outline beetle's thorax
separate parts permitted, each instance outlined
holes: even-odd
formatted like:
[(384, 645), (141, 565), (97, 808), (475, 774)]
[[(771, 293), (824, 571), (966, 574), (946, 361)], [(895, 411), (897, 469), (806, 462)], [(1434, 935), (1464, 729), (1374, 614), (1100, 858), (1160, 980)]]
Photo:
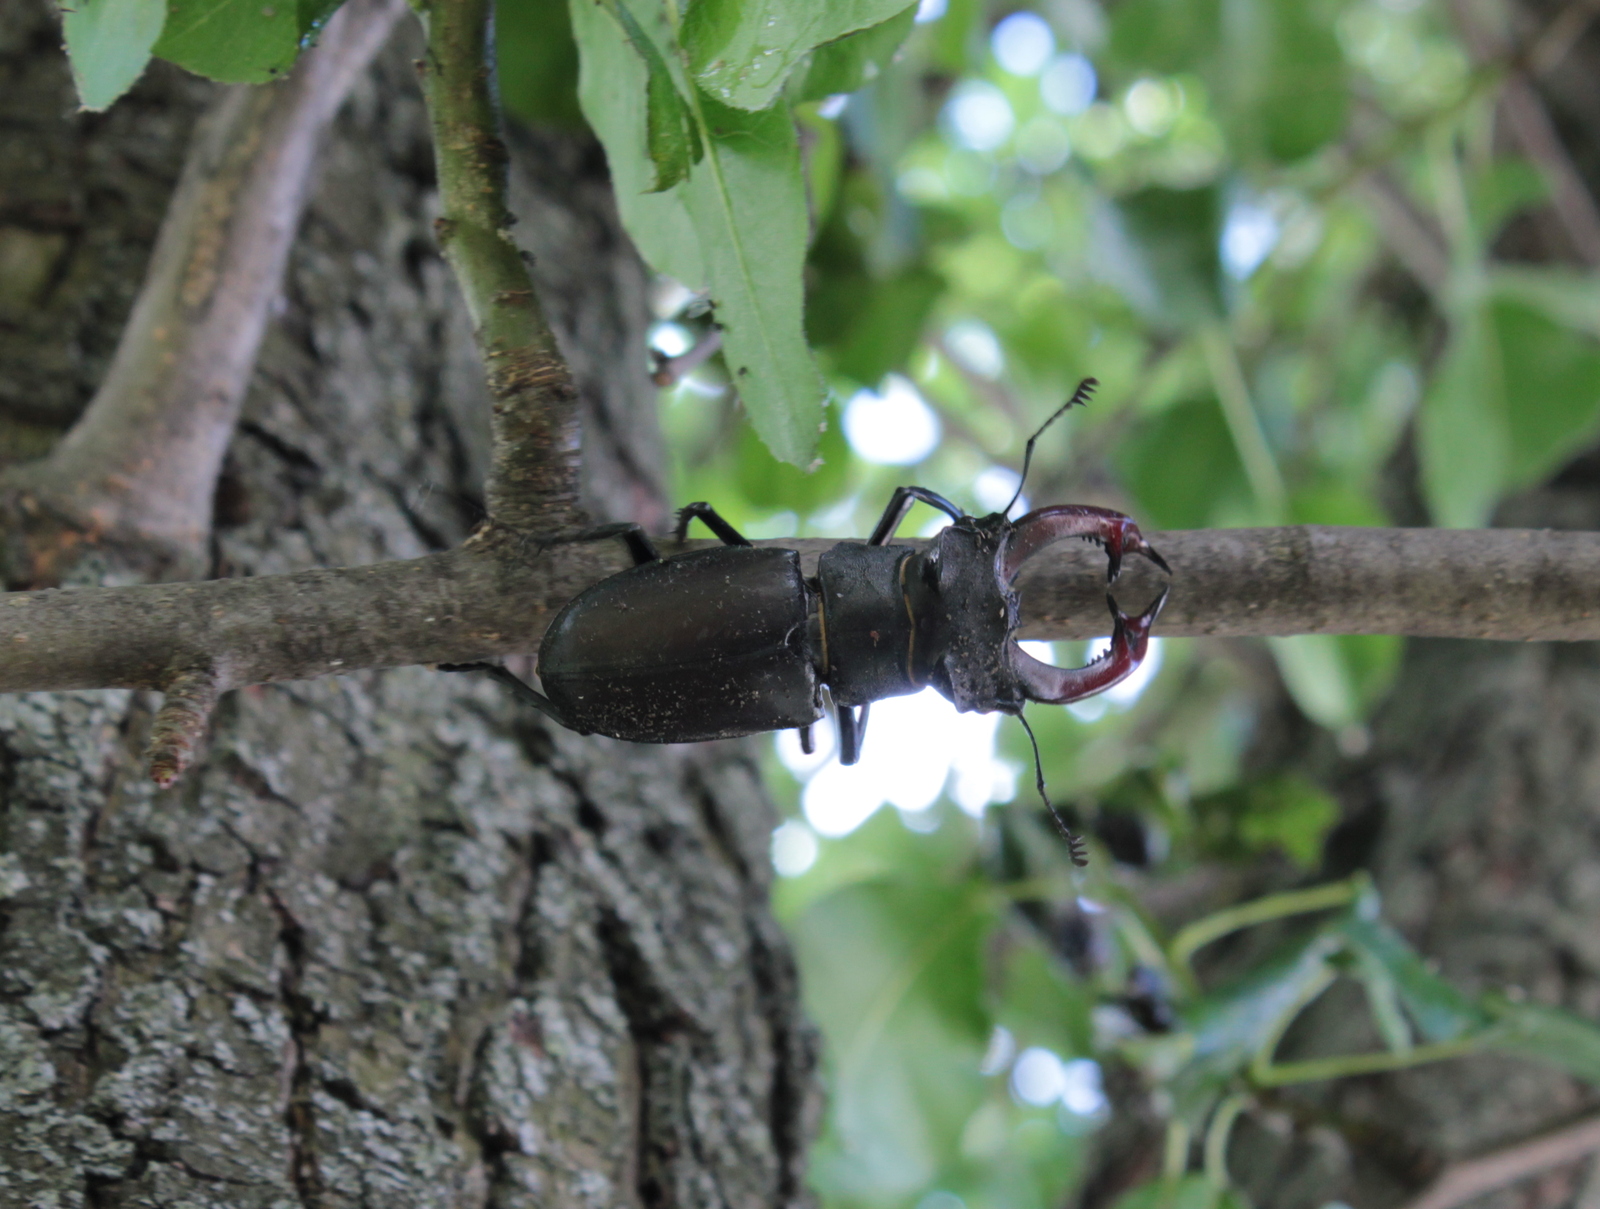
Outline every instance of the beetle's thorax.
[(838, 704), (853, 706), (934, 686), (962, 711), (1020, 710), (1025, 698), (1007, 655), (1007, 644), (1018, 623), (1018, 598), (1003, 581), (999, 560), (1012, 525), (1001, 515), (980, 518), (964, 517), (943, 530), (923, 552), (908, 546), (875, 546), (847, 541), (830, 548), (819, 559), (815, 648), (819, 673)]
[(918, 629), (927, 633), (930, 682), (961, 711), (1019, 711), (1025, 702), (1022, 687), (1011, 665), (1007, 647), (1019, 621), (1019, 599), (1004, 578), (999, 561), (1012, 526), (1002, 514), (981, 517), (964, 517), (942, 530), (908, 570), (907, 581), (915, 579), (921, 589), (913, 597), (913, 609), (927, 622)]

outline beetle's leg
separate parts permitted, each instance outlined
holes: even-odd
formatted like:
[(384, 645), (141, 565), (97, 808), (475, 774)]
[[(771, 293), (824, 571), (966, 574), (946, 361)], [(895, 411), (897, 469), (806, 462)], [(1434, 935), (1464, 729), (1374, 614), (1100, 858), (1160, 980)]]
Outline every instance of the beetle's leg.
[(690, 521), (699, 518), (717, 537), (729, 546), (748, 547), (752, 544), (723, 518), (707, 502), (701, 501), (689, 504), (680, 510), (675, 531), (675, 538), (679, 543), (684, 542)]
[(583, 734), (591, 733), (573, 726), (556, 705), (501, 665), (481, 661), (461, 664), (436, 664), (438, 670), (446, 672), (468, 672), (481, 671), (508, 687), (519, 701), (536, 709), (564, 728)]
[(1030, 656), (1013, 641), (1008, 644), (1011, 663), (1029, 700), (1050, 704), (1064, 704), (1079, 700), (1110, 688), (1124, 679), (1139, 667), (1146, 654), (1151, 629), (1167, 599), (1168, 591), (1164, 590), (1141, 615), (1131, 617), (1122, 612), (1114, 599), (1108, 595), (1106, 599), (1115, 622), (1110, 649), (1083, 667), (1066, 669), (1046, 664)]
[(591, 528), (569, 538), (559, 539), (563, 544), (579, 542), (597, 541), (615, 537), (621, 538), (625, 542), (637, 565), (660, 560), (661, 556), (640, 525), (630, 522), (618, 522)]
[(844, 765), (852, 765), (858, 762), (870, 709), (870, 703), (860, 706), (859, 713), (853, 707), (841, 706), (837, 709), (837, 722), (840, 744), (840, 763)]
[(941, 495), (928, 489), (915, 486), (896, 487), (884, 512), (866, 544), (879, 547), (888, 543), (914, 503), (919, 500), (944, 512), (954, 520), (959, 520), (964, 514), (962, 510)]
[(802, 753), (809, 756), (813, 754), (815, 750), (813, 727), (809, 724), (798, 729), (799, 742)]

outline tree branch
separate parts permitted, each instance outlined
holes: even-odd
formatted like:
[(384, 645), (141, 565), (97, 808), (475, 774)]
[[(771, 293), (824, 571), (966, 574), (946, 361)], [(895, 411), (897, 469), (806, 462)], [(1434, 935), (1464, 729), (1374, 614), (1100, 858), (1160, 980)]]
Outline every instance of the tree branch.
[(1449, 1167), (1422, 1195), (1408, 1203), (1405, 1209), (1450, 1209), (1545, 1170), (1581, 1159), (1600, 1149), (1600, 1118), (1592, 1117), (1560, 1130)]
[(492, 29), (490, 0), (436, 0), (427, 6), (428, 58), (419, 66), (432, 127), (441, 193), (441, 217), (435, 222), (438, 239), (465, 296), (493, 402), (492, 423), (493, 449), (486, 497), (491, 520), (516, 531), (549, 533), (569, 531), (583, 523), (578, 508), (580, 423), (577, 390), (535, 296), (526, 263), (509, 235), (514, 219), (505, 204), (506, 148), (497, 136), (498, 118), (492, 93), (489, 45)]
[[(12, 593), (0, 599), (0, 692), (108, 687), (165, 689), (177, 669), (210, 668), (225, 686), (309, 678), (396, 665), (475, 661), (534, 651), (556, 610), (585, 586), (630, 564), (620, 543), (611, 541), (491, 551), (483, 541), (417, 560), (249, 579)], [(1510, 640), (1600, 640), (1600, 534), (1522, 530), (1361, 529), (1314, 527), (1187, 531), (1151, 535), (1174, 569), (1171, 597), (1156, 631), (1170, 637), (1361, 633)], [(1024, 637), (1074, 639), (1108, 631), (1103, 554), (1075, 543), (1044, 552), (1021, 579)], [(1135, 559), (1114, 590), (1124, 604), (1142, 605), (1161, 580)], [(809, 573), (829, 540), (760, 543), (799, 548)]]
[(56, 582), (84, 544), (113, 543), (145, 554), (156, 574), (199, 572), (210, 530), (213, 492), (311, 180), (318, 138), (403, 11), (396, 0), (353, 0), (330, 20), (318, 47), (307, 53), (286, 80), (266, 86), (227, 88), (200, 124), (158, 238), (145, 280), (105, 379), (82, 417), (47, 458), (10, 470), (0, 482), (26, 519), (9, 527), (22, 543), (13, 572), (34, 583)]

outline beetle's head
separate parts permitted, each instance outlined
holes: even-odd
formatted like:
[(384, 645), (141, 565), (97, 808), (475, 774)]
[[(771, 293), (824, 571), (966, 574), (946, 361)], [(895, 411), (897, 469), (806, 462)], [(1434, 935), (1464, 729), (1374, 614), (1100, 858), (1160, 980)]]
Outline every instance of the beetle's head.
[(1165, 591), (1144, 613), (1129, 617), (1107, 596), (1113, 619), (1112, 648), (1083, 669), (1058, 669), (1031, 657), (1014, 641), (1019, 619), (1019, 598), (1012, 584), (1027, 559), (1057, 540), (1075, 536), (1098, 543), (1107, 551), (1109, 578), (1115, 578), (1125, 555), (1142, 555), (1166, 571), (1167, 565), (1143, 537), (1133, 520), (1117, 512), (1084, 505), (1064, 505), (1037, 510), (1012, 523), (1002, 514), (962, 518), (940, 532), (922, 558), (920, 614), (931, 616), (940, 639), (927, 679), (961, 710), (1019, 712), (1028, 701), (1065, 703), (1109, 688), (1136, 669), (1146, 653), (1150, 631), (1166, 598)]

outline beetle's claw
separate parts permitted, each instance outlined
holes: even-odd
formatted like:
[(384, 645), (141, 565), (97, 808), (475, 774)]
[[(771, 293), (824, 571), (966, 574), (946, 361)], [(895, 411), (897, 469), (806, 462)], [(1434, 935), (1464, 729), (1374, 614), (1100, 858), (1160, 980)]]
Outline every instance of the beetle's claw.
[(1166, 561), (1145, 539), (1134, 522), (1124, 518), (1121, 523), (1110, 529), (1106, 540), (1102, 543), (1107, 552), (1108, 559), (1107, 584), (1114, 583), (1121, 574), (1124, 557), (1128, 555), (1141, 555), (1149, 560), (1169, 576), (1173, 573)]

